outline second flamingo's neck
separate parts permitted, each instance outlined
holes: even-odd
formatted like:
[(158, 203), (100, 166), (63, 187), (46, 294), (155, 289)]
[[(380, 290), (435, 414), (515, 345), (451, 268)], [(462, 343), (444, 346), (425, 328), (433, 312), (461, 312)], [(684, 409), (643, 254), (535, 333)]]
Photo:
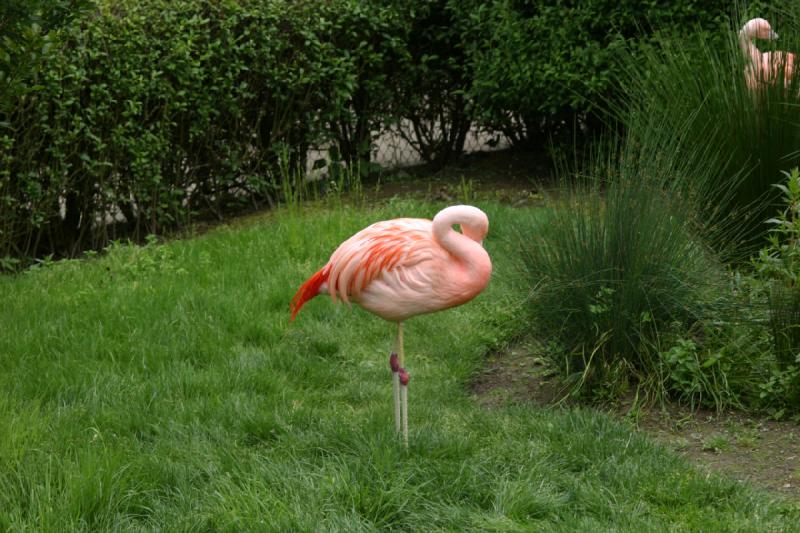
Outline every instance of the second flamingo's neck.
[(742, 51), (749, 59), (756, 66), (760, 65), (761, 58), (761, 54), (759, 50), (755, 45), (753, 41), (753, 37), (749, 35), (750, 34), (744, 30), (739, 31), (739, 44)]

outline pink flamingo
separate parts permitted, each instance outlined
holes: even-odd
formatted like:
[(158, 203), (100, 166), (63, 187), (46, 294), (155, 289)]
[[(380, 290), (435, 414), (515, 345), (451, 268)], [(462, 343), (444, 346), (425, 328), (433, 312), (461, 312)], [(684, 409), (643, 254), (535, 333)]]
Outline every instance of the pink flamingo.
[[(409, 376), (404, 367), (403, 334), (403, 321), (417, 315), (439, 311), (465, 303), (479, 294), (488, 284), (492, 268), (491, 259), (481, 244), (488, 231), (488, 219), (484, 212), (472, 206), (458, 205), (442, 209), (433, 220), (402, 218), (378, 222), (360, 231), (341, 244), (334, 252), (326, 265), (303, 284), (292, 299), (291, 312), (292, 321), (306, 301), (327, 292), (334, 302), (339, 298), (346, 302), (352, 301), (385, 320), (397, 323), (397, 333), (390, 359), (393, 381), (396, 432), (402, 431), (404, 444), (408, 446), (408, 413), (407, 388)], [(452, 229), (455, 224), (460, 224), (461, 234)]]
[(778, 35), (772, 29), (768, 21), (762, 18), (756, 18), (746, 22), (739, 33), (739, 45), (743, 52), (748, 56), (750, 63), (745, 69), (745, 76), (748, 87), (752, 90), (757, 90), (763, 82), (770, 83), (776, 81), (781, 75), (781, 68), (783, 71), (784, 86), (788, 87), (792, 80), (796, 55), (791, 53), (780, 51), (761, 53), (754, 43), (754, 39), (774, 40), (778, 39)]

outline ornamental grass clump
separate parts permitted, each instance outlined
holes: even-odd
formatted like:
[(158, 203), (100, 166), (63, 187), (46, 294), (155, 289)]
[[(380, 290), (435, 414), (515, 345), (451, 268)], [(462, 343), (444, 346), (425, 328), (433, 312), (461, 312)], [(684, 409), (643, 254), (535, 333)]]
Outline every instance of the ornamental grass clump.
[[(550, 345), (549, 356), (570, 383), (572, 391), (599, 392), (598, 384), (608, 393), (632, 383), (663, 384), (659, 352), (660, 339), (668, 331), (688, 329), (706, 313), (715, 282), (720, 278), (717, 260), (698, 236), (706, 232), (706, 226), (695, 217), (694, 198), (683, 194), (672, 177), (683, 174), (685, 164), (701, 154), (676, 150), (676, 141), (663, 137), (648, 140), (664, 145), (659, 157), (646, 158), (650, 144), (608, 145), (582, 175), (571, 181), (560, 194), (550, 199), (544, 215), (534, 227), (520, 227), (521, 275), (535, 286), (526, 304), (532, 322)], [(649, 391), (662, 391), (663, 387), (651, 387)]]
[[(697, 206), (708, 220), (730, 226), (734, 220), (739, 229), (734, 243), (744, 258), (759, 248), (768, 229), (764, 222), (774, 211), (778, 198), (777, 190), (771, 186), (776, 175), (800, 164), (800, 69), (796, 69), (783, 84), (784, 65), (776, 64), (775, 80), (760, 80), (755, 87), (748, 86), (746, 73), (751, 60), (741, 47), (751, 41), (740, 39), (739, 31), (746, 17), (712, 31), (698, 29), (692, 36), (680, 39), (665, 37), (655, 40), (652, 45), (621, 56), (618, 82), (624, 96), (620, 102), (610, 105), (613, 115), (625, 125), (632, 142), (666, 134), (683, 139), (686, 147), (702, 147), (705, 157), (693, 161), (697, 168), (686, 167), (689, 178), (681, 184), (688, 189), (700, 188), (728, 198), (725, 203), (712, 199)], [(800, 28), (793, 17), (765, 14), (781, 37), (778, 41), (753, 41), (760, 54), (778, 50), (796, 50)], [(639, 117), (646, 114), (651, 119), (645, 125)]]

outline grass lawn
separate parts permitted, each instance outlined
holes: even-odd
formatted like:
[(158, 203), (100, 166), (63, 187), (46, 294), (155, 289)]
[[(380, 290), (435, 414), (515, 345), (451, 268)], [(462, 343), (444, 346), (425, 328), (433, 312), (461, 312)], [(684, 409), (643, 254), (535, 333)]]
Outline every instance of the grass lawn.
[(323, 264), (337, 244), (372, 221), (397, 216), (432, 216), (442, 205), (392, 200), (379, 208), (355, 209), (340, 205), (285, 209), (165, 245), (115, 246), (103, 258), (59, 263), (0, 280), (0, 529), (36, 531), (163, 530), (172, 531), (452, 530), (507, 531), (796, 531), (800, 518), (798, 506), (735, 482), (708, 476), (623, 424), (590, 410), (545, 410), (530, 404), (482, 407), (471, 399), (465, 384), (480, 367), (483, 354), (501, 339), (516, 298), (507, 274), (513, 251), (504, 238), (527, 212), (495, 204), (483, 205), (492, 222), (486, 245), (495, 263), (495, 275), (487, 291), (471, 303), (442, 313), (413, 319), (406, 324), (407, 367), (410, 373), (410, 448), (406, 452), (394, 434), (388, 351), (395, 328), (362, 310), (315, 299), (289, 324), (288, 303), (298, 285)]

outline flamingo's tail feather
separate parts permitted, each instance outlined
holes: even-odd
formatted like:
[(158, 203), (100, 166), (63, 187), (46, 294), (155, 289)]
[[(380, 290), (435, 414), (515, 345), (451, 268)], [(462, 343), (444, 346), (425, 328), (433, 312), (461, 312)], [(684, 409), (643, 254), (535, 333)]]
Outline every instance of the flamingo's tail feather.
[(305, 303), (319, 294), (321, 286), (328, 280), (329, 268), (323, 268), (308, 279), (298, 290), (292, 299), (291, 304), (291, 316), (290, 320), (294, 320), (297, 314)]

